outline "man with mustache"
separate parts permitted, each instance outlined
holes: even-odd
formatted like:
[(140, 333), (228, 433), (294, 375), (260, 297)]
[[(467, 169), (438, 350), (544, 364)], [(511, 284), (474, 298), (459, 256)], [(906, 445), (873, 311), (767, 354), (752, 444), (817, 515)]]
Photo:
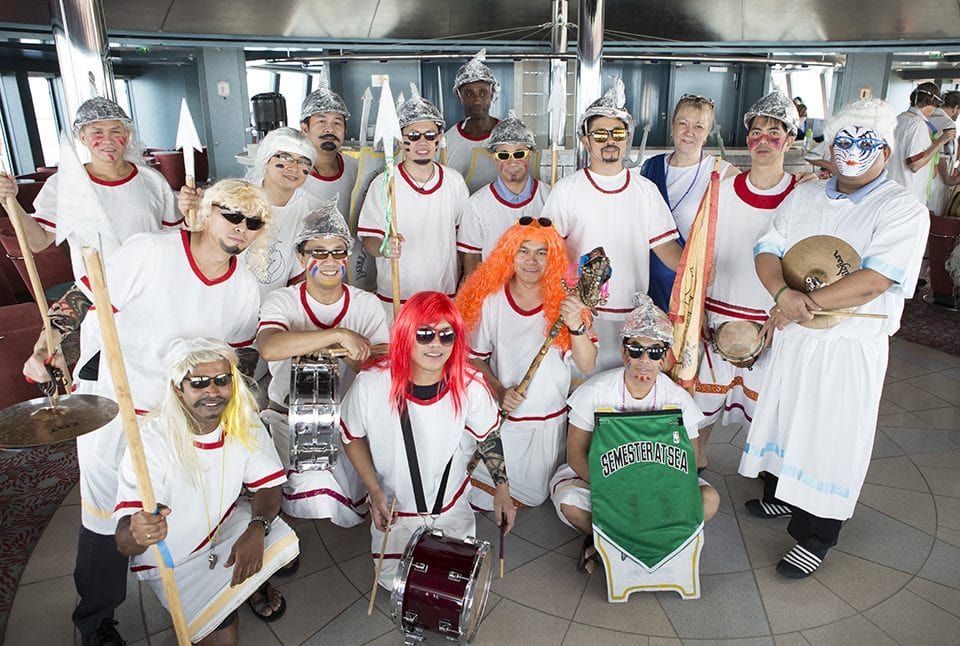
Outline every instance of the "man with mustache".
[[(238, 607), (248, 598), (253, 612), (273, 621), (283, 616), (285, 600), (268, 586), (268, 577), (300, 552), (296, 534), (278, 517), (284, 470), (266, 430), (257, 418), (256, 401), (238, 369), (236, 353), (220, 339), (174, 339), (162, 359), (167, 379), (160, 404), (142, 428), (143, 449), (160, 513), (143, 511), (132, 460), (128, 451), (121, 461), (115, 513), (117, 519), (116, 544), (121, 553), (132, 558), (137, 577), (149, 583), (155, 595), (166, 606), (154, 545), (163, 540), (174, 564), (181, 603), (191, 640), (201, 644), (216, 645), (237, 644), (239, 633)], [(278, 605), (271, 608), (271, 595)]]
[(339, 153), (345, 139), (346, 123), (351, 114), (341, 96), (324, 85), (304, 98), (301, 110), (300, 128), (316, 149), (316, 159), (305, 185), (307, 191), (324, 201), (332, 197), (338, 197), (337, 206), (341, 213), (349, 214), (351, 195), (357, 181), (359, 169), (357, 159)]
[(635, 121), (626, 108), (623, 82), (618, 77), (607, 93), (589, 106), (577, 123), (581, 143), (589, 154), (588, 166), (559, 180), (550, 192), (542, 214), (551, 219), (557, 230), (566, 240), (568, 251), (575, 258), (597, 247), (603, 247), (610, 260), (613, 274), (609, 284), (610, 293), (606, 305), (598, 308), (593, 327), (599, 338), (598, 370), (605, 370), (621, 365), (619, 335), (622, 324), (631, 310), (632, 296), (637, 292), (647, 293), (649, 278), (649, 255), (651, 251), (671, 270), (676, 271), (682, 251), (677, 241), (678, 231), (670, 211), (655, 184), (632, 169), (625, 169), (624, 160), (634, 131)]
[[(237, 256), (246, 249), (253, 249), (252, 257), (264, 259), (263, 231), (273, 217), (269, 201), (263, 190), (241, 180), (222, 180), (204, 192), (192, 231), (142, 234), (131, 239), (107, 258), (104, 267), (135, 410), (142, 415), (160, 403), (166, 379), (161, 360), (171, 340), (180, 337), (210, 337), (223, 339), (235, 347), (245, 347), (253, 343), (259, 305), (258, 280)], [(74, 615), (77, 626), (83, 626), (84, 644), (122, 644), (112, 614), (125, 598), (127, 558), (117, 552), (114, 536), (116, 521), (112, 516), (117, 489), (117, 469), (126, 444), (119, 417), (107, 425), (77, 439), (83, 519), (74, 576), (80, 600)], [(75, 382), (77, 392), (116, 398), (115, 388), (105, 362), (99, 360), (103, 344), (96, 313), (89, 314), (92, 297), (86, 276), (81, 276), (76, 285), (50, 309), (56, 345), (63, 335), (80, 329), (81, 347)], [(67, 372), (61, 353), (51, 354), (42, 333), (24, 369), (25, 376), (36, 382), (49, 382), (48, 362)]]
[[(384, 174), (377, 175), (372, 182), (359, 215), (358, 232), (366, 252), (376, 258), (377, 272), (377, 295), (388, 311), (388, 319), (393, 319), (392, 258), (399, 257), (400, 300), (404, 301), (419, 291), (439, 291), (451, 297), (457, 289), (459, 270), (455, 235), (469, 194), (462, 175), (454, 169), (434, 161), (443, 136), (444, 119), (436, 107), (420, 95), (416, 86), (411, 84), (412, 96), (397, 110), (402, 136), (403, 162), (397, 165), (394, 179), (397, 215), (397, 236), (390, 236), (384, 207), (389, 202)], [(389, 236), (388, 244), (381, 250), (382, 240)]]

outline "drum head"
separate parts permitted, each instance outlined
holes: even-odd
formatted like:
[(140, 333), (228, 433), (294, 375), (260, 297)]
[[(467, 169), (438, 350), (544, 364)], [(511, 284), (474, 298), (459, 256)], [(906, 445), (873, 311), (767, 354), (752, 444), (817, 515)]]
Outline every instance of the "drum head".
[(763, 339), (759, 336), (760, 326), (753, 321), (729, 321), (720, 325), (714, 336), (717, 349), (720, 354), (731, 363), (740, 367), (746, 367), (760, 354), (763, 344)]

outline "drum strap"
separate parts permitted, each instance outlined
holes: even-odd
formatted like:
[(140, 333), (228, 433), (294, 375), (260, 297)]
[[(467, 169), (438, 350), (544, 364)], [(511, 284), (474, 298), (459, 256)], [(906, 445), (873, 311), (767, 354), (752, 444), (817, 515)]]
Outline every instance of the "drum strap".
[[(427, 515), (428, 511), (411, 423), (408, 408), (404, 407), (400, 415), (400, 422), (404, 440), (405, 451), (418, 513)], [(447, 463), (443, 473), (431, 514), (438, 516), (441, 512), (447, 483), (452, 464), (453, 455)]]

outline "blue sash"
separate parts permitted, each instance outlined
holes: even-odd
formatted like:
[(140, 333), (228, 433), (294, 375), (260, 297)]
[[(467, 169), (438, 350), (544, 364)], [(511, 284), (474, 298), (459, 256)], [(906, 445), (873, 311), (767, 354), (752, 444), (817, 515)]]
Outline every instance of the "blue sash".
[[(673, 286), (676, 277), (675, 273), (662, 263), (656, 255), (651, 251), (648, 294), (657, 306), (665, 312), (669, 312), (670, 302)], [(656, 185), (669, 208), (670, 202), (666, 184), (666, 154), (659, 154), (645, 161), (641, 168), (641, 175), (650, 180)], [(677, 241), (682, 248), (685, 244), (685, 239), (682, 231)]]

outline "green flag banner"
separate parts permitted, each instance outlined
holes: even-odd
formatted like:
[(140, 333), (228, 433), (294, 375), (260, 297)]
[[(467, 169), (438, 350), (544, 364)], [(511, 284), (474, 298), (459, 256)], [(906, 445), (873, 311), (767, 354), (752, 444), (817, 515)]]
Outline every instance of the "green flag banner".
[(676, 409), (644, 412), (597, 412), (588, 458), (594, 530), (648, 571), (653, 572), (688, 544), (696, 536), (703, 524), (703, 510), (693, 449), (684, 427), (681, 411)]

